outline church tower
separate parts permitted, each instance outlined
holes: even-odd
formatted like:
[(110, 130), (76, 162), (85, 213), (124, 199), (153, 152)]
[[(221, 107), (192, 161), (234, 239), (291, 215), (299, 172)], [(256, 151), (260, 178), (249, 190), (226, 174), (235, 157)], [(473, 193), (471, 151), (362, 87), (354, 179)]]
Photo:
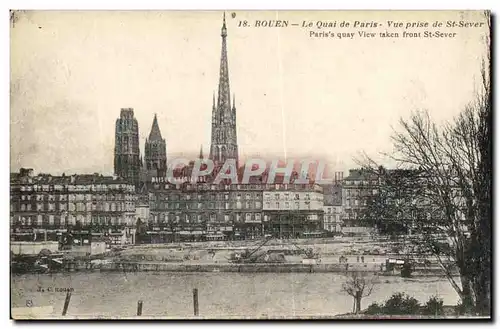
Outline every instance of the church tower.
[(236, 127), (236, 109), (233, 97), (233, 106), (231, 106), (227, 52), (226, 43), (227, 31), (226, 27), (225, 14), (224, 14), (221, 32), (222, 44), (219, 81), (217, 103), (214, 95), (212, 107), (212, 124), (210, 154), (209, 157), (214, 163), (216, 167), (223, 165), (227, 159), (235, 159), (238, 166), (238, 151)]
[(138, 122), (134, 116), (134, 112), (132, 108), (121, 108), (120, 117), (116, 120), (115, 133), (114, 171), (116, 175), (125, 179), (132, 183), (137, 185), (139, 182), (141, 163), (139, 145), (139, 133)]
[(146, 170), (154, 176), (158, 176), (162, 175), (166, 173), (167, 164), (166, 141), (162, 137), (158, 123), (156, 113), (153, 120), (153, 121), (151, 130), (149, 136), (146, 140), (145, 145), (145, 160)]

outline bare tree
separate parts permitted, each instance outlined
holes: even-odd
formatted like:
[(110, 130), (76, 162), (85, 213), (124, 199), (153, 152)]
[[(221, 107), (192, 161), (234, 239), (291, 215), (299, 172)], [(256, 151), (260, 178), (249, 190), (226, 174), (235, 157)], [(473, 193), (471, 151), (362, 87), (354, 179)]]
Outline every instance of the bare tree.
[[(406, 182), (411, 188), (401, 188), (401, 180), (394, 189), (405, 193), (405, 198), (420, 206), (423, 216), (419, 216), (415, 222), (416, 230), (420, 233), (414, 241), (421, 253), (429, 253), (434, 255), (444, 270), (450, 282), (461, 298), (463, 305), (467, 312), (485, 315), (491, 314), (491, 204), (492, 160), (492, 99), (489, 74), (489, 35), (487, 35), (488, 55), (481, 68), (482, 90), (478, 91), (476, 99), (470, 102), (453, 122), (440, 125), (433, 122), (428, 111), (415, 112), (409, 119), (400, 119), (400, 130), (395, 132), (393, 136), (394, 154), (389, 155), (402, 166), (419, 174)], [(368, 168), (382, 177), (379, 181), (388, 182), (382, 178), (388, 176), (368, 157), (360, 161)], [(459, 280), (455, 280), (454, 269), (459, 271)], [(485, 13), (489, 24), (489, 13)], [(416, 186), (424, 187), (419, 190)]]
[(362, 298), (369, 296), (372, 292), (375, 285), (377, 281), (377, 276), (371, 274), (367, 274), (362, 272), (353, 272), (348, 274), (346, 280), (342, 285), (342, 291), (353, 297), (354, 303), (353, 312), (357, 314), (361, 311), (361, 304)]

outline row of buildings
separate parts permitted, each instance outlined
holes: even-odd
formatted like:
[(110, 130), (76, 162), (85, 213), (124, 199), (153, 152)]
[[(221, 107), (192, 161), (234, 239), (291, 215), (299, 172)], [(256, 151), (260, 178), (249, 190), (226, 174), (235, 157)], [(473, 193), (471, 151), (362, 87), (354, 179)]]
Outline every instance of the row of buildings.
[(141, 242), (165, 242), (177, 240), (230, 240), (259, 238), (267, 235), (283, 238), (303, 238), (353, 232), (361, 230), (357, 217), (364, 204), (362, 200), (367, 184), (359, 170), (352, 170), (347, 178), (329, 185), (307, 184), (264, 184), (255, 182), (250, 184), (235, 184), (187, 183), (176, 185), (165, 183), (146, 183), (138, 190), (135, 185), (117, 176), (87, 175), (70, 175), (54, 176), (46, 174), (35, 175), (31, 169), (21, 169), (20, 173), (11, 173), (10, 214), (12, 239), (30, 241), (56, 237), (67, 231), (84, 230), (95, 235), (112, 237), (116, 236), (114, 243), (120, 244), (133, 241), (125, 238), (132, 233), (140, 235)]

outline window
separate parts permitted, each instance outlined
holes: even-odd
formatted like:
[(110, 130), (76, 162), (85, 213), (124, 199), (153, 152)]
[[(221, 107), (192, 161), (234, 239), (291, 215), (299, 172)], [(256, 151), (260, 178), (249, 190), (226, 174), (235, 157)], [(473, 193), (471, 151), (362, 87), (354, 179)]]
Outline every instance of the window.
[(270, 202), (266, 202), (266, 207), (269, 208), (270, 208)]
[(279, 208), (279, 202), (276, 202), (276, 208)]
[(229, 194), (224, 194), (224, 198), (225, 200), (229, 200)]
[(242, 203), (239, 201), (237, 201), (236, 205), (237, 209), (242, 209)]
[(295, 202), (295, 209), (299, 209), (300, 207), (300, 206), (299, 202)]
[(255, 202), (256, 208), (261, 208), (262, 205), (260, 201), (257, 201)]
[(275, 195), (275, 199), (278, 200), (279, 200), (279, 195), (277, 192)]
[(246, 215), (246, 220), (250, 220), (251, 218), (251, 213), (246, 213), (245, 217)]
[(288, 209), (289, 209), (290, 205), (289, 202), (285, 202), (285, 208)]
[(251, 207), (251, 203), (250, 202), (246, 202), (246, 209), (250, 209)]
[(43, 211), (43, 204), (39, 203), (37, 205), (37, 211)]
[(255, 215), (255, 219), (257, 220), (261, 220), (261, 214), (260, 213), (256, 213)]
[(229, 208), (229, 204), (227, 201), (225, 204), (225, 209), (229, 209), (230, 207)]

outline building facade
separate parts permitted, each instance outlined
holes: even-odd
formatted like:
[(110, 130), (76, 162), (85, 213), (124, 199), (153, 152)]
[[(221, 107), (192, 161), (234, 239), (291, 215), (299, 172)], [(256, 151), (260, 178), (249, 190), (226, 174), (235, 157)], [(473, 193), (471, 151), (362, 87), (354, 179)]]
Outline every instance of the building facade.
[(324, 192), (324, 230), (336, 234), (342, 233), (342, 228), (343, 224), (342, 217), (343, 212), (342, 201), (342, 182), (338, 181), (333, 184), (323, 186)]
[(266, 189), (263, 192), (263, 203), (264, 218), (267, 225), (265, 229), (265, 234), (280, 238), (296, 238), (315, 237), (323, 235), (323, 191), (320, 185), (298, 184), (275, 184), (271, 185), (266, 185)]
[(57, 236), (69, 230), (76, 231), (85, 230), (88, 234), (101, 235), (111, 235), (117, 233), (124, 233), (126, 228), (132, 228), (135, 221), (135, 206), (136, 198), (134, 186), (126, 181), (115, 177), (108, 177), (96, 174), (92, 175), (70, 175), (54, 176), (45, 174), (33, 175), (33, 169), (21, 169), (19, 173), (11, 174), (10, 212), (11, 236), (13, 240), (37, 241), (42, 240), (57, 240)]
[(163, 240), (190, 239), (195, 240), (199, 239), (216, 240), (241, 239), (247, 237), (262, 237), (262, 190), (260, 186), (251, 184), (245, 185), (218, 185), (205, 183), (176, 185), (168, 184), (151, 184), (149, 189), (150, 209), (150, 227), (164, 235)]
[(374, 195), (378, 192), (379, 180), (378, 176), (371, 173), (364, 169), (351, 169), (348, 176), (343, 180), (342, 189), (342, 206), (343, 212), (342, 216), (343, 224), (343, 234), (365, 234), (373, 232), (373, 227), (366, 226), (361, 220), (363, 212), (366, 208), (368, 198)]
[(142, 165), (140, 156), (139, 143), (139, 130), (138, 123), (134, 115), (133, 109), (129, 108), (123, 108), (120, 113), (120, 117), (116, 120), (115, 129), (114, 171), (116, 175), (138, 186), (140, 179), (140, 173)]
[(322, 234), (323, 216), (323, 208), (321, 186), (275, 184), (271, 185), (261, 184), (222, 184), (218, 185), (205, 183), (173, 185), (152, 183), (149, 187), (150, 213), (148, 228), (144, 234), (151, 236), (143, 239), (147, 241), (165, 242), (187, 240), (230, 240), (253, 239), (261, 238), (267, 235), (282, 238), (301, 238), (314, 235), (318, 236)]

